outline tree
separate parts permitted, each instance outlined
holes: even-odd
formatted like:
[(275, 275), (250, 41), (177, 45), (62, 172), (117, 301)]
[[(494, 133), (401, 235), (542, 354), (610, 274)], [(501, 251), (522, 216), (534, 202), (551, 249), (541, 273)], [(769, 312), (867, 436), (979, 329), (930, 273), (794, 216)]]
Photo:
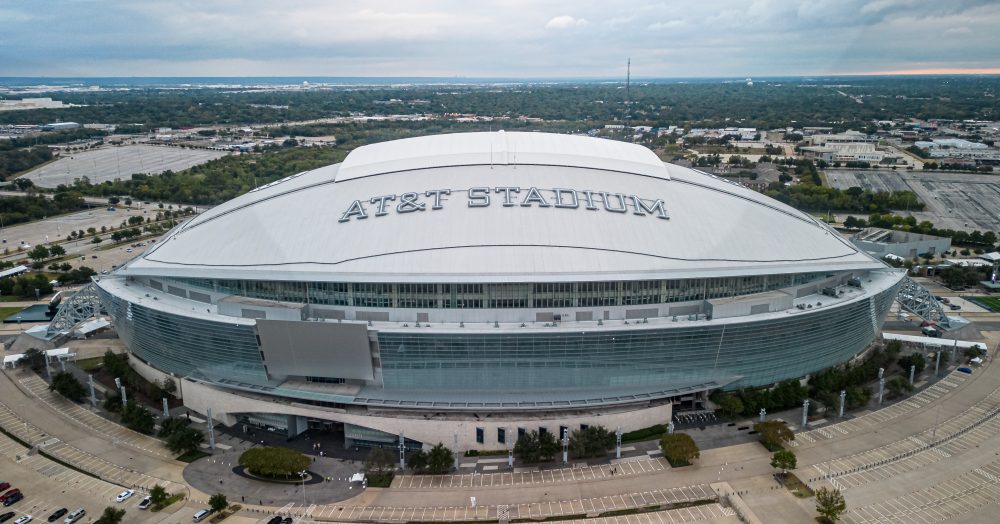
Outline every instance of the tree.
[(216, 493), (209, 498), (209, 505), (212, 512), (220, 512), (228, 507), (228, 501), (225, 495), (220, 493)]
[(251, 448), (240, 455), (239, 464), (251, 473), (267, 477), (291, 477), (306, 469), (311, 460), (303, 454), (290, 448), (274, 447), (262, 447), (260, 448)]
[(689, 465), (691, 460), (701, 457), (698, 448), (693, 439), (685, 433), (674, 433), (661, 436), (660, 447), (665, 457), (673, 467), (679, 467)]
[(127, 510), (114, 508), (109, 506), (105, 508), (100, 517), (99, 520), (102, 524), (120, 524)]
[(48, 248), (49, 254), (52, 257), (60, 257), (65, 255), (66, 253), (65, 249), (59, 245), (53, 245)]
[(36, 245), (27, 254), (29, 258), (35, 261), (41, 261), (49, 258), (50, 253), (48, 249), (43, 245)]
[(517, 441), (513, 450), (514, 454), (518, 459), (528, 463), (533, 463), (553, 460), (559, 449), (559, 445), (552, 433), (533, 430), (522, 435)]
[(182, 430), (190, 425), (190, 420), (185, 417), (169, 417), (161, 420), (158, 436), (162, 438), (166, 438), (178, 431)]
[(899, 358), (897, 362), (906, 374), (908, 374), (911, 366), (915, 366), (915, 374), (919, 375), (926, 367), (926, 359), (921, 353), (915, 353)]
[(846, 510), (846, 504), (843, 496), (839, 490), (830, 490), (824, 487), (816, 491), (816, 511), (829, 522), (836, 522), (841, 514)]
[(614, 445), (615, 440), (615, 436), (602, 426), (590, 426), (585, 429), (573, 431), (569, 437), (568, 449), (570, 454), (575, 458), (602, 457), (606, 455), (608, 449)]
[(416, 450), (409, 455), (406, 459), (406, 464), (409, 469), (416, 473), (422, 473), (427, 469), (428, 463), (428, 456), (426, 452), (422, 450)]
[(364, 464), (364, 470), (366, 475), (370, 480), (369, 484), (387, 485), (391, 480), (394, 475), (395, 467), (394, 457), (393, 453), (383, 448), (372, 448)]
[(36, 348), (30, 348), (25, 351), (22, 357), (22, 361), (32, 369), (36, 373), (40, 373), (45, 367), (45, 359), (46, 357), (44, 352)]
[(123, 424), (136, 431), (146, 434), (152, 434), (155, 427), (155, 418), (149, 410), (135, 401), (131, 400), (122, 408), (121, 419)]
[(165, 393), (173, 395), (177, 390), (176, 383), (172, 379), (168, 378), (164, 378), (161, 383), (160, 387)]
[(742, 413), (744, 409), (743, 402), (737, 397), (733, 395), (723, 395), (714, 400), (720, 411), (723, 415), (731, 418), (736, 417)]
[(907, 379), (897, 375), (889, 379), (886, 384), (887, 395), (889, 399), (894, 399), (899, 397), (905, 392), (913, 391), (914, 387)]
[(427, 463), (428, 471), (433, 474), (442, 474), (452, 470), (454, 463), (454, 453), (440, 442), (430, 450), (428, 454)]
[(797, 459), (794, 453), (788, 450), (781, 450), (774, 453), (770, 465), (775, 468), (782, 470), (782, 475), (786, 475), (788, 470), (795, 469), (797, 465)]
[(759, 433), (761, 442), (768, 450), (775, 451), (780, 449), (787, 443), (794, 439), (794, 433), (789, 429), (784, 421), (773, 420), (755, 424), (753, 430)]
[(167, 500), (168, 494), (163, 486), (157, 484), (149, 491), (150, 500), (153, 505), (159, 507)]
[(58, 372), (52, 378), (52, 382), (49, 389), (57, 392), (71, 401), (78, 403), (82, 401), (86, 394), (86, 388), (72, 374), (65, 372)]
[(186, 427), (173, 433), (167, 438), (166, 445), (173, 453), (181, 454), (196, 451), (204, 441), (204, 434), (200, 431), (190, 427)]

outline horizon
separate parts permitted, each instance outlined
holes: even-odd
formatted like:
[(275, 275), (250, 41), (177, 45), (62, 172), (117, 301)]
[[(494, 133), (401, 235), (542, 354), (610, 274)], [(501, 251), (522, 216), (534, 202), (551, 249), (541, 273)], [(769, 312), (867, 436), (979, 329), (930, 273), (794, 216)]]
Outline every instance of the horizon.
[(486, 0), (472, 4), (458, 0), (430, 0), (418, 4), (396, 0), (305, 0), (281, 6), (262, 0), (203, 2), (184, 0), (168, 3), (117, 0), (93, 1), (56, 0), (42, 9), (31, 3), (0, 0), (0, 60), (8, 77), (82, 78), (99, 77), (317, 77), (540, 78), (625, 78), (628, 57), (635, 79), (901, 75), (910, 74), (999, 74), (1000, 40), (992, 36), (1000, 20), (1000, 4), (987, 0), (895, 0), (823, 2), (804, 0), (720, 0), (703, 4), (677, 0), (640, 0), (620, 4), (591, 0), (536, 3), (525, 0)]

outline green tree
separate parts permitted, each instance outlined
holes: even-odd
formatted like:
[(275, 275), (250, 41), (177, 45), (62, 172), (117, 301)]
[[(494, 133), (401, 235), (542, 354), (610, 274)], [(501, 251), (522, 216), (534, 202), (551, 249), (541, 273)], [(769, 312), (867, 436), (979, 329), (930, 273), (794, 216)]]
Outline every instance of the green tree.
[(615, 439), (614, 434), (610, 432), (602, 426), (590, 426), (585, 429), (573, 431), (569, 437), (568, 450), (571, 456), (575, 458), (602, 457), (606, 455), (608, 449), (614, 445)]
[(99, 520), (102, 524), (120, 524), (126, 512), (126, 509), (118, 509), (110, 506), (105, 508), (100, 517)]
[(689, 465), (692, 460), (700, 457), (700, 453), (698, 448), (694, 441), (688, 434), (684, 433), (674, 432), (676, 433), (663, 435), (660, 440), (660, 447), (665, 458), (669, 461), (672, 466), (677, 467)]
[(122, 423), (128, 427), (136, 431), (147, 434), (152, 434), (155, 427), (155, 418), (149, 410), (135, 401), (130, 400), (122, 409), (121, 416)]
[(200, 431), (186, 426), (185, 428), (175, 431), (167, 438), (166, 443), (168, 449), (177, 454), (182, 454), (198, 450), (200, 446), (205, 440), (204, 434)]
[(372, 448), (369, 453), (364, 464), (364, 470), (366, 475), (369, 479), (369, 484), (388, 485), (394, 475), (395, 467), (394, 457), (393, 453), (386, 449), (382, 448)]
[(527, 463), (534, 463), (553, 460), (559, 449), (559, 445), (555, 438), (551, 433), (532, 430), (522, 435), (516, 442), (513, 452), (516, 457), (520, 460)]
[(306, 469), (311, 460), (303, 454), (290, 448), (274, 447), (262, 447), (260, 448), (251, 448), (240, 455), (239, 464), (245, 468), (251, 473), (267, 477), (291, 477)]
[(50, 253), (48, 249), (43, 245), (37, 245), (28, 252), (29, 258), (35, 261), (41, 261), (49, 258)]
[(422, 450), (416, 450), (406, 457), (406, 466), (415, 473), (422, 473), (427, 469), (428, 463), (428, 456), (426, 452)]
[(739, 416), (744, 410), (744, 405), (741, 399), (734, 395), (727, 395), (720, 395), (716, 400), (712, 400), (718, 407), (720, 412), (725, 416), (732, 418)]
[(774, 453), (770, 465), (775, 468), (782, 470), (782, 475), (786, 475), (788, 470), (795, 469), (797, 465), (797, 459), (794, 453), (788, 450), (781, 450)]
[(911, 366), (915, 366), (915, 374), (919, 375), (926, 368), (926, 359), (921, 353), (914, 353), (913, 354), (907, 355), (898, 359), (898, 363), (905, 373), (908, 374)]
[(836, 522), (840, 516), (846, 509), (846, 503), (843, 496), (839, 490), (830, 490), (824, 487), (816, 491), (816, 511), (829, 522)]
[(755, 424), (753, 430), (759, 433), (761, 443), (768, 449), (774, 451), (781, 449), (787, 443), (794, 440), (794, 434), (788, 427), (784, 421), (773, 420)]
[(889, 399), (893, 399), (897, 398), (906, 392), (912, 391), (914, 389), (913, 385), (909, 383), (908, 379), (897, 375), (889, 379), (886, 383), (887, 396)]
[(66, 253), (65, 249), (59, 245), (53, 245), (48, 248), (49, 253), (51, 257), (60, 257), (65, 255)]
[(224, 510), (228, 507), (228, 501), (225, 495), (220, 493), (216, 493), (209, 498), (209, 505), (212, 512), (220, 512)]
[(428, 452), (427, 459), (427, 463), (428, 471), (433, 474), (442, 474), (452, 470), (454, 463), (454, 455), (452, 451), (441, 443), (439, 443)]
[(72, 374), (65, 372), (58, 372), (52, 378), (52, 382), (49, 389), (57, 392), (71, 401), (78, 403), (82, 401), (86, 394), (86, 388)]
[(164, 487), (163, 487), (158, 484), (156, 484), (149, 492), (151, 504), (157, 507), (162, 507), (162, 504), (168, 499), (168, 494)]
[(36, 373), (41, 373), (45, 368), (45, 359), (46, 357), (44, 352), (36, 348), (30, 348), (25, 351), (22, 357), (22, 361), (32, 369)]
[(185, 417), (169, 417), (162, 420), (161, 419), (160, 428), (157, 435), (162, 438), (166, 438), (178, 431), (182, 430), (190, 425), (190, 420)]

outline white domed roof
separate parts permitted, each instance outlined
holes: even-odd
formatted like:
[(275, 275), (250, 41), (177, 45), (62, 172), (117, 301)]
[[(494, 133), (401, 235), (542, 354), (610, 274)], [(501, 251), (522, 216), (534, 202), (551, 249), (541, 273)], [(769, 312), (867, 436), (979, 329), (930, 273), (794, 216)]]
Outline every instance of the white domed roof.
[(536, 281), (674, 278), (784, 273), (884, 267), (818, 220), (747, 188), (686, 168), (663, 163), (647, 148), (631, 144), (579, 136), (503, 132), (444, 135), (401, 140), (362, 147), (352, 152), (342, 164), (317, 169), (265, 186), (217, 207), (184, 224), (124, 269), (126, 273), (185, 277), (389, 282)]

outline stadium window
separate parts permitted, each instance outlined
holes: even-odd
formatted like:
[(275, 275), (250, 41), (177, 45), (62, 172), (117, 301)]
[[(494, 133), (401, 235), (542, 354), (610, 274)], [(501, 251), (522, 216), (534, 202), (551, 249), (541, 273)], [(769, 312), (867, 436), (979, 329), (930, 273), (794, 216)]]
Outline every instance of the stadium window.
[(500, 444), (506, 444), (506, 429), (501, 427), (497, 429), (497, 442)]
[(484, 428), (480, 427), (476, 428), (476, 442), (480, 444), (484, 444), (485, 436), (485, 432)]

